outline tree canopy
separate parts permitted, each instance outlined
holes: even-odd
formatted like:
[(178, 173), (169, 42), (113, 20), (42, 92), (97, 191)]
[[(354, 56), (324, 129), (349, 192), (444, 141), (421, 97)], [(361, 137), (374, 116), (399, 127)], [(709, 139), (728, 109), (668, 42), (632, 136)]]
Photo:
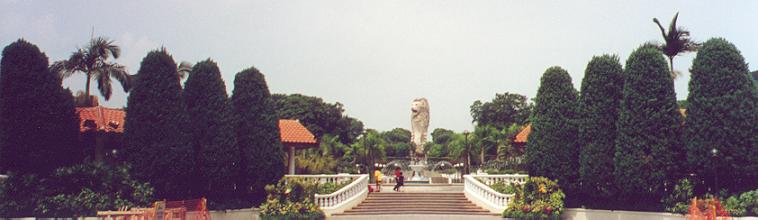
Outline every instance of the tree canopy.
[(495, 98), (488, 102), (483, 102), (478, 100), (473, 103), (470, 108), (470, 112), (474, 122), (481, 126), (492, 126), (500, 130), (508, 127), (512, 124), (519, 124), (519, 125), (527, 123), (532, 107), (527, 103), (527, 99), (525, 96), (518, 94), (505, 92), (501, 94), (496, 94)]
[(307, 127), (316, 137), (322, 137), (325, 133), (339, 137), (343, 144), (352, 144), (363, 131), (363, 123), (354, 118), (344, 115), (343, 105), (338, 102), (333, 104), (324, 102), (321, 98), (317, 97), (295, 94), (288, 95), (282, 94), (274, 94), (272, 97), (274, 108), (279, 118), (284, 119), (297, 119)]

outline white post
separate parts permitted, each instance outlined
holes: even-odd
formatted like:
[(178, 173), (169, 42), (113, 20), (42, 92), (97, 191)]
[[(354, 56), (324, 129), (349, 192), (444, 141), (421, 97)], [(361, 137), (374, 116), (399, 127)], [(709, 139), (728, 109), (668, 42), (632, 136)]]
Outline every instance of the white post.
[(289, 162), (288, 160), (289, 168), (289, 173), (290, 175), (294, 175), (295, 173), (295, 149), (294, 145), (290, 145), (289, 148)]

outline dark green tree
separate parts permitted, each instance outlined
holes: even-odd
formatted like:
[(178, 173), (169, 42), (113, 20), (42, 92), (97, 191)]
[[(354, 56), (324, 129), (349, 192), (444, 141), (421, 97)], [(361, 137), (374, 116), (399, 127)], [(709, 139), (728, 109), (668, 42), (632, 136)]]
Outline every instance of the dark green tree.
[[(731, 43), (721, 38), (713, 38), (704, 43), (693, 62), (691, 71), (692, 77), (689, 83), (688, 107), (687, 112), (685, 131), (688, 162), (698, 176), (702, 177), (714, 188), (727, 188), (737, 191), (755, 189), (758, 173), (758, 99), (756, 95), (754, 81), (750, 79), (748, 67), (739, 50)], [(717, 187), (713, 181), (716, 174), (721, 181)]]
[(156, 189), (157, 198), (176, 199), (183, 199), (196, 198), (199, 194), (194, 186), (198, 176), (197, 171), (193, 168), (194, 160), (192, 148), (187, 143), (186, 128), (187, 118), (181, 95), (182, 91), (176, 71), (177, 65), (165, 49), (150, 51), (142, 61), (135, 84), (128, 98), (128, 105), (124, 128), (125, 147), (124, 154), (126, 161), (132, 163), (136, 177), (142, 180), (149, 181)]
[(264, 189), (265, 185), (275, 183), (282, 177), (285, 172), (284, 152), (280, 139), (280, 134), (278, 126), (278, 119), (264, 75), (255, 68), (251, 67), (238, 73), (235, 77), (233, 94), (231, 98), (232, 107), (235, 117), (235, 130), (237, 138), (237, 154), (240, 158), (237, 188), (243, 190), (239, 194), (247, 205), (257, 205), (264, 201), (266, 193)]
[(474, 122), (481, 126), (491, 125), (500, 130), (508, 127), (512, 124), (519, 124), (519, 125), (527, 123), (531, 110), (531, 106), (527, 103), (527, 99), (525, 96), (518, 94), (505, 92), (501, 94), (496, 94), (495, 98), (489, 102), (482, 102), (478, 100), (473, 103), (470, 108), (470, 112)]
[(195, 166), (200, 175), (196, 184), (201, 195), (206, 196), (210, 200), (210, 204), (216, 207), (224, 207), (219, 202), (232, 199), (234, 192), (234, 177), (237, 173), (235, 167), (238, 158), (236, 148), (236, 136), (234, 131), (233, 114), (224, 83), (217, 64), (209, 58), (194, 65), (184, 86), (183, 97), (189, 119), (187, 129), (190, 137), (189, 144), (195, 153), (193, 160), (196, 161)]
[(587, 65), (581, 87), (581, 94), (579, 98), (579, 124), (580, 162), (579, 171), (583, 194), (586, 202), (591, 203), (602, 204), (603, 199), (611, 199), (613, 180), (613, 158), (615, 154), (616, 126), (619, 115), (620, 101), (622, 97), (623, 79), (623, 71), (618, 57), (614, 55), (594, 56)]
[(578, 177), (578, 166), (579, 150), (577, 146), (577, 131), (576, 118), (577, 92), (573, 86), (570, 76), (566, 70), (556, 66), (548, 68), (541, 78), (541, 82), (535, 98), (535, 107), (530, 120), (532, 129), (525, 150), (525, 159), (528, 172), (530, 176), (542, 176), (558, 180), (570, 200), (575, 194)]
[(297, 119), (302, 123), (315, 135), (319, 138), (326, 134), (339, 136), (343, 144), (352, 144), (363, 131), (363, 123), (354, 118), (344, 115), (344, 109), (342, 104), (338, 102), (333, 104), (324, 102), (322, 98), (297, 94), (286, 95), (282, 94), (274, 94), (272, 97), (274, 103), (274, 107), (280, 119)]
[(681, 137), (682, 117), (678, 109), (674, 89), (674, 85), (662, 53), (652, 45), (646, 44), (635, 50), (628, 59), (624, 71), (624, 85), (620, 113), (617, 125), (618, 130), (614, 163), (615, 186), (619, 188), (619, 198), (624, 198), (625, 204), (631, 209), (661, 209), (653, 206), (660, 204), (660, 198), (664, 191), (664, 183), (671, 187), (680, 174), (678, 165), (684, 161)]
[(48, 58), (34, 45), (21, 39), (4, 48), (0, 62), (0, 172), (37, 173), (45, 176), (58, 167), (81, 161), (83, 153), (77, 142), (79, 127), (79, 121), (74, 109), (73, 99), (71, 93), (61, 87), (61, 79), (48, 69)]

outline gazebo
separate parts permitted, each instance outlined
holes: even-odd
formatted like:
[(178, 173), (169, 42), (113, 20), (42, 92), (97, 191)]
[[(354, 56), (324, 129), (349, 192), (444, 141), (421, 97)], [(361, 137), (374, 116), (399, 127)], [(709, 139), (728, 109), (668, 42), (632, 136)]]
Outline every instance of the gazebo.
[(314, 148), (318, 147), (318, 142), (315, 136), (304, 126), (297, 120), (287, 119), (280, 119), (279, 124), (281, 142), (283, 146), (288, 153), (288, 174), (295, 174), (295, 149), (301, 149)]

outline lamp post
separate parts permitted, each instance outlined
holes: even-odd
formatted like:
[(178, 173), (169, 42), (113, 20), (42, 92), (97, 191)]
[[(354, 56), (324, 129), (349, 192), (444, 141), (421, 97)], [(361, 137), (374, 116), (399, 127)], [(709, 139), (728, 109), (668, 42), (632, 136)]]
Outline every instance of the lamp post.
[(470, 172), (470, 150), (467, 139), (469, 134), (469, 131), (465, 130), (463, 131), (464, 137), (464, 141), (465, 155), (464, 174), (469, 174)]
[(711, 152), (712, 154), (712, 163), (714, 178), (714, 195), (718, 195), (719, 191), (718, 187), (718, 178), (716, 166), (717, 165), (718, 153), (718, 149), (714, 147)]

